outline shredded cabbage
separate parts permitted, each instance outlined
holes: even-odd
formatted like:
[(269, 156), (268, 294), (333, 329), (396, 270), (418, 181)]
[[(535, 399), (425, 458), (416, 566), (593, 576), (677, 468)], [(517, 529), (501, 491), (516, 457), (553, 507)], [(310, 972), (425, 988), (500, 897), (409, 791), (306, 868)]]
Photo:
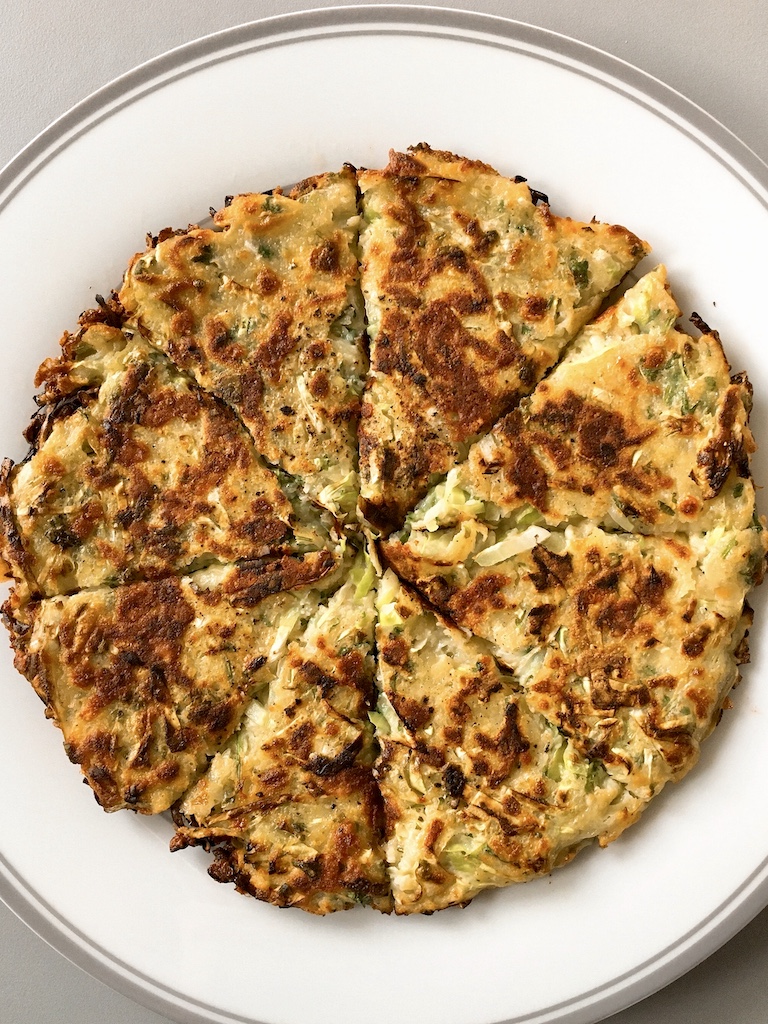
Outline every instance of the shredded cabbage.
[(537, 526), (532, 526), (520, 532), (511, 532), (502, 540), (476, 553), (473, 557), (475, 562), (483, 567), (494, 565), (523, 552), (531, 550), (551, 535), (549, 531)]

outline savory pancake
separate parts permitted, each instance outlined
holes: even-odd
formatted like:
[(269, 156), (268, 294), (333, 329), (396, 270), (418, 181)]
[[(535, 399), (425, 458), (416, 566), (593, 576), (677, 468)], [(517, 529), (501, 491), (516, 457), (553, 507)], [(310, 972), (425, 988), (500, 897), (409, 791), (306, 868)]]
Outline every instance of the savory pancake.
[(82, 319), (37, 373), (39, 410), (25, 433), (33, 448), (22, 463), (0, 468), (0, 572), (15, 583), (2, 609), (19, 671), (27, 676), (63, 735), (65, 748), (105, 809), (174, 814), (173, 851), (196, 845), (213, 855), (208, 874), (268, 903), (321, 915), (361, 905), (405, 915), (464, 905), (482, 890), (547, 875), (593, 841), (605, 847), (636, 819), (650, 800), (692, 768), (748, 658), (749, 591), (764, 579), (768, 538), (751, 477), (750, 386), (745, 374), (732, 375), (718, 335), (693, 313), (694, 335), (682, 331), (664, 267), (656, 267), (600, 314), (606, 296), (649, 250), (626, 228), (555, 217), (545, 196), (481, 163), (421, 145), (391, 157), (384, 171), (343, 171), (308, 179), (291, 191), (230, 197), (209, 226), (159, 232), (131, 262), (120, 291)]
[(355, 173), (348, 169), (306, 180), (289, 194), (238, 195), (213, 216), (214, 227), (162, 232), (130, 265), (118, 297), (145, 336), (206, 388), (232, 406), (249, 429), (263, 458), (302, 480), (304, 493), (341, 518), (354, 513), (358, 491), (356, 427), (366, 361), (361, 341), (363, 322), (356, 253), (357, 213)]
[(275, 476), (256, 452), (251, 439), (231, 410), (215, 397), (205, 392), (135, 332), (102, 321), (120, 319), (113, 309), (85, 314), (80, 332), (64, 337), (61, 357), (45, 361), (38, 374), (40, 410), (26, 434), (34, 449), (21, 465), (4, 464), (0, 478), (0, 498), (7, 526), (0, 541), (0, 551), (33, 594), (51, 596), (96, 586), (176, 575), (215, 561), (225, 562), (318, 548), (332, 543), (317, 515), (297, 515)]
[(606, 845), (635, 819), (644, 805), (594, 759), (588, 759), (556, 724), (532, 710), (512, 674), (501, 668), (492, 656), (490, 645), (474, 637), (468, 638), (427, 609), (388, 572), (379, 587), (377, 625), (379, 700), (375, 721), (382, 752), (375, 767), (386, 809), (386, 851), (397, 913), (431, 912), (453, 904), (464, 904), (483, 889), (527, 880), (568, 862), (590, 838)]
[(379, 802), (372, 771), (374, 757), (373, 730), (368, 718), (373, 692), (374, 575), (361, 556), (345, 584), (313, 614), (304, 631), (288, 647), (270, 681), (247, 708), (239, 730), (213, 760), (207, 772), (181, 802), (173, 850), (196, 844), (215, 849), (215, 860), (209, 872), (218, 881), (234, 882), (239, 890), (280, 906), (296, 906), (320, 915), (363, 903), (384, 911), (390, 908), (388, 881), (380, 845)]
[(185, 792), (237, 726), (255, 690), (269, 678), (288, 641), (299, 632), (316, 607), (324, 587), (332, 587), (336, 563), (328, 551), (303, 556), (260, 560), (235, 566), (215, 566), (182, 578), (171, 577), (114, 588), (104, 587), (22, 604), (15, 592), (2, 608), (11, 629), (16, 668), (26, 675), (45, 704), (47, 714), (62, 731), (67, 755), (82, 771), (101, 806), (110, 811), (127, 807), (148, 815), (166, 810)]
[(484, 164), (420, 146), (391, 155), (385, 170), (359, 174), (364, 224), (361, 234), (361, 283), (365, 298), (371, 357), (360, 426), (361, 508), (368, 520), (385, 533), (398, 526), (435, 479), (465, 457), (468, 445), (529, 392), (576, 333), (594, 314), (605, 296), (648, 251), (647, 246), (625, 228), (593, 222), (586, 224), (554, 216), (540, 194), (532, 192), (521, 178), (512, 182)]
[(469, 555), (463, 565), (409, 563), (406, 550), (393, 544), (386, 549), (386, 558), (402, 577), (411, 580), (435, 607), (461, 626), (493, 643), (496, 655), (513, 672), (530, 705), (573, 742), (582, 757), (602, 762), (607, 772), (628, 786), (633, 795), (648, 800), (669, 778), (681, 776), (695, 763), (701, 741), (713, 728), (727, 694), (738, 679), (738, 666), (746, 657), (745, 635), (752, 618), (746, 595), (763, 579), (768, 533), (759, 520), (746, 530), (718, 527), (705, 534), (654, 537), (605, 531), (586, 523), (557, 532), (531, 527), (507, 536), (504, 555), (491, 564), (480, 555), (480, 564)]

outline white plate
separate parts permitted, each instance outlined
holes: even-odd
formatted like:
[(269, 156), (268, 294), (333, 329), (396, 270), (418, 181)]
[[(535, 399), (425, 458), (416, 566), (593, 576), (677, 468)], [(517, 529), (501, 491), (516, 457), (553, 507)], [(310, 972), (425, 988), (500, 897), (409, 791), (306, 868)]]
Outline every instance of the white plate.
[[(735, 369), (747, 368), (757, 390), (753, 424), (764, 449), (755, 466), (758, 480), (768, 481), (768, 367), (762, 351), (768, 227), (768, 169), (710, 117), (653, 79), (597, 50), (529, 26), (456, 11), (386, 7), (316, 11), (236, 28), (183, 47), (130, 73), (88, 99), (42, 134), (0, 174), (0, 345), (6, 398), (0, 409), (0, 450), (20, 458), (34, 370), (97, 292), (108, 292), (148, 230), (195, 221), (230, 193), (288, 183), (345, 161), (378, 167), (389, 149), (421, 141), (481, 158), (549, 193), (555, 212), (622, 222), (654, 244), (654, 259), (666, 262), (680, 303), (721, 331)], [(103, 814), (62, 754), (60, 738), (2, 650), (0, 893), (10, 907), (56, 948), (98, 977), (157, 1011), (182, 1021), (214, 1022), (487, 1024), (493, 1022), (596, 1021), (670, 981), (722, 943), (768, 902), (768, 821), (762, 760), (768, 710), (767, 645), (755, 630), (752, 663), (729, 711), (692, 776), (657, 800), (641, 823), (606, 851), (588, 851), (552, 878), (484, 896), (464, 910), (408, 920), (361, 911), (323, 919), (277, 911), (209, 881), (203, 852), (167, 853), (171, 830), (167, 820)], [(761, 594), (757, 622), (765, 621)]]

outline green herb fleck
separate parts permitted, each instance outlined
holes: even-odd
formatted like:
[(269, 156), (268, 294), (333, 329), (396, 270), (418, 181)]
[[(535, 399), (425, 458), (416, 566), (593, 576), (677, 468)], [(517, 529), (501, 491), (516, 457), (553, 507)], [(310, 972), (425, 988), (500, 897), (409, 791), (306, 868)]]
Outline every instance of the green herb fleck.
[(587, 288), (589, 284), (589, 264), (587, 260), (579, 260), (575, 256), (570, 258), (569, 263), (569, 267), (573, 276), (574, 281), (579, 289), (583, 290)]
[(764, 556), (762, 552), (752, 552), (749, 557), (745, 568), (741, 571), (741, 575), (745, 580), (749, 586), (754, 586), (760, 575), (764, 565)]
[(206, 265), (210, 265), (213, 261), (213, 254), (212, 245), (204, 244), (201, 248), (200, 253), (192, 258), (191, 262), (200, 263)]
[(61, 515), (54, 515), (45, 531), (45, 536), (55, 545), (64, 549), (75, 548), (81, 546), (81, 541), (69, 528), (69, 524), (65, 516)]
[(630, 504), (624, 501), (614, 494), (612, 499), (622, 514), (628, 518), (639, 518), (640, 514), (636, 508)]
[(722, 550), (721, 556), (724, 560), (733, 549), (736, 543), (736, 538), (731, 538)]
[(96, 353), (96, 349), (91, 345), (82, 341), (77, 346), (74, 354), (75, 360), (80, 361)]

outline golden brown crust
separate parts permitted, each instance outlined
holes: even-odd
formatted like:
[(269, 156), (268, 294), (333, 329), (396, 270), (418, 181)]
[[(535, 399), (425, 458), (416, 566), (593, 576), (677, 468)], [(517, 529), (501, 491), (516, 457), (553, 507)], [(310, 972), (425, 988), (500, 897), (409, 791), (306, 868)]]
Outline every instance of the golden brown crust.
[[(566, 863), (589, 841), (605, 846), (633, 822), (660, 788), (690, 770), (748, 656), (749, 592), (765, 575), (768, 529), (755, 510), (749, 380), (731, 374), (718, 335), (694, 314), (701, 339), (682, 334), (663, 267), (655, 270), (588, 326), (603, 297), (648, 249), (626, 228), (556, 218), (546, 196), (480, 162), (421, 144), (391, 156), (384, 170), (312, 176), (288, 192), (229, 197), (209, 228), (160, 231), (132, 261), (120, 292), (86, 313), (36, 375), (39, 410), (25, 432), (32, 449), (22, 464), (0, 467), (0, 570), (16, 583), (3, 608), (18, 668), (29, 679), (102, 807), (151, 814), (174, 808), (174, 851), (198, 844), (213, 855), (210, 876), (271, 904), (323, 914), (361, 904), (410, 914), (464, 905), (484, 888), (529, 880)], [(374, 546), (370, 535), (403, 525), (402, 532)], [(361, 274), (371, 345), (367, 362)], [(357, 451), (364, 483), (358, 504)]]
[[(360, 869), (370, 855), (371, 845), (377, 843), (375, 830), (369, 835), (360, 836), (348, 820), (339, 819), (323, 839), (323, 853), (295, 860), (285, 843), (270, 850), (249, 848), (240, 841), (211, 831), (203, 843), (210, 843), (215, 858), (208, 870), (212, 878), (223, 883), (234, 883), (236, 891), (282, 907), (294, 906), (314, 914), (321, 915), (362, 904), (385, 912), (389, 910), (389, 885), (380, 863), (377, 879)], [(354, 797), (356, 814), (363, 820), (375, 821), (378, 814), (379, 794), (370, 772), (351, 768), (322, 785), (324, 799), (331, 804), (350, 805), (350, 798)], [(178, 831), (172, 849), (180, 849), (185, 841), (184, 828)], [(262, 811), (262, 820), (269, 814)]]
[(720, 528), (692, 536), (652, 537), (606, 532), (586, 524), (550, 534), (493, 565), (430, 566), (410, 554), (407, 545), (393, 540), (382, 545), (384, 559), (404, 578), (412, 581), (437, 609), (459, 625), (494, 643), (497, 654), (517, 675), (529, 706), (565, 734), (582, 757), (599, 762), (637, 796), (648, 800), (669, 778), (681, 776), (696, 762), (700, 742), (713, 727), (744, 656), (743, 638), (752, 616), (744, 602), (751, 587), (762, 580), (768, 543), (762, 523), (737, 531)]
[(454, 904), (464, 905), (482, 889), (527, 880), (568, 862), (588, 840), (610, 841), (639, 815), (643, 803), (581, 752), (562, 730), (533, 708), (511, 674), (500, 667), (487, 644), (475, 637), (469, 638), (442, 621), (388, 573), (380, 587), (378, 639), (380, 652), (392, 652), (379, 658), (379, 704), (381, 752), (375, 768), (386, 806), (385, 832), (397, 913), (430, 912)]
[(240, 730), (181, 803), (172, 850), (193, 844), (213, 849), (216, 857), (208, 872), (218, 881), (233, 882), (238, 890), (279, 906), (297, 906), (319, 915), (363, 903), (389, 911), (389, 887), (380, 843), (380, 800), (372, 773), (373, 731), (368, 719), (373, 689), (373, 593), (357, 598), (355, 582), (349, 581), (316, 613), (301, 637), (291, 645), (266, 695), (249, 707)]
[(583, 517), (627, 528), (627, 518), (640, 533), (707, 528), (732, 517), (735, 526), (746, 527), (752, 516), (755, 502), (748, 461), (755, 445), (747, 422), (752, 392), (744, 374), (732, 378), (717, 335), (707, 334), (695, 339), (674, 328), (677, 311), (662, 267), (647, 275), (612, 308), (580, 335), (576, 344), (522, 406), (502, 419), (487, 438), (474, 447), (457, 480), (481, 500), (490, 500), (506, 511), (530, 505), (553, 525)]
[(43, 385), (39, 412), (26, 432), (33, 448), (20, 466), (4, 463), (0, 485), (3, 554), (32, 592), (49, 596), (95, 586), (177, 574), (207, 562), (249, 559), (312, 546), (312, 539), (297, 518), (273, 471), (256, 454), (251, 439), (235, 416), (220, 400), (204, 392), (133, 332), (90, 321), (76, 336), (65, 336), (61, 358), (45, 361), (37, 376)]
[(321, 580), (330, 570), (327, 552), (307, 556), (302, 565), (290, 567), (283, 558), (277, 571), (272, 563), (207, 570), (182, 579), (173, 577), (111, 589), (103, 588), (28, 603), (18, 589), (2, 608), (10, 625), (17, 669), (28, 678), (62, 732), (68, 757), (80, 766), (101, 805), (108, 811), (128, 807), (146, 814), (166, 810), (189, 787), (212, 754), (231, 736), (254, 689), (265, 682), (271, 650), (280, 629), (280, 615), (300, 610), (301, 595), (290, 597), (284, 590)]
[(371, 377), (364, 395), (360, 434), (363, 509), (371, 522), (387, 533), (424, 494), (434, 476), (445, 473), (464, 456), (467, 443), (483, 432), (530, 391), (604, 297), (647, 251), (645, 244), (624, 229), (597, 224), (582, 224), (553, 217), (522, 182), (505, 179), (487, 166), (421, 145), (407, 154), (391, 154), (387, 169), (360, 173), (365, 226), (361, 236), (361, 271), (371, 338)]
[(365, 363), (355, 247), (356, 188), (353, 171), (348, 168), (307, 181), (288, 195), (238, 195), (214, 216), (214, 228), (198, 228), (153, 239), (148, 251), (135, 255), (126, 275), (119, 299), (149, 339), (202, 385), (232, 406), (243, 419), (265, 459), (302, 479), (307, 494), (342, 517), (353, 511), (357, 495), (355, 435)]

